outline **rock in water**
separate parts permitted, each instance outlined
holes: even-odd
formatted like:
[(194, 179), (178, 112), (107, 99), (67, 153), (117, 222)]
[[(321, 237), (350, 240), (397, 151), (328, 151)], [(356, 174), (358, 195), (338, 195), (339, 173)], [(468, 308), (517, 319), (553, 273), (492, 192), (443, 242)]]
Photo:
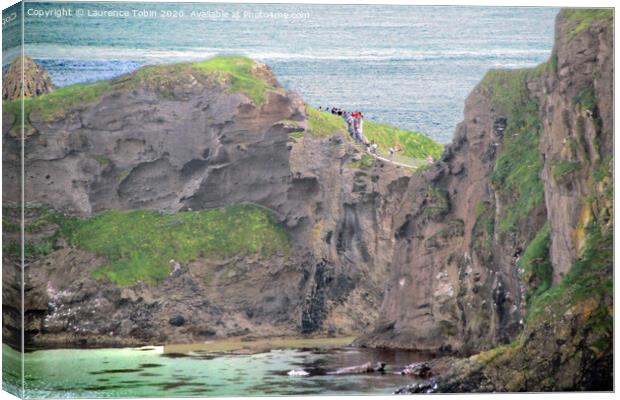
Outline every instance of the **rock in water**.
[[(31, 97), (37, 96), (51, 92), (55, 88), (46, 70), (35, 62), (28, 56), (18, 56), (7, 70), (3, 73), (3, 89), (2, 98), (5, 100), (12, 100), (21, 97), (21, 86), (23, 77), (24, 89), (24, 97)], [(23, 76), (22, 73), (22, 66), (23, 68)]]
[(339, 368), (333, 372), (329, 372), (328, 375), (358, 374), (363, 373), (384, 372), (386, 364), (382, 362), (378, 362), (373, 366), (371, 362), (368, 362), (364, 364), (349, 367)]
[(417, 376), (423, 378), (427, 378), (431, 376), (431, 368), (427, 364), (422, 362), (423, 363), (414, 363), (407, 366), (401, 371), (400, 375), (412, 375)]

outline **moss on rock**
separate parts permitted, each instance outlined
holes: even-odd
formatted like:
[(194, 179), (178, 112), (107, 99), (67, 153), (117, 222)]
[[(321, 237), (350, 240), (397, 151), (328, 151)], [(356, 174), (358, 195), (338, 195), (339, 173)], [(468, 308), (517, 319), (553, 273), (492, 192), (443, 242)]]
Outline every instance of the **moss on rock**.
[(574, 38), (580, 33), (585, 31), (594, 23), (599, 21), (610, 24), (613, 23), (613, 8), (601, 8), (597, 9), (593, 8), (578, 8), (572, 9), (568, 9), (564, 9), (560, 11), (560, 16), (564, 18), (569, 22), (568, 29), (568, 36), (569, 40)]
[(276, 89), (275, 82), (267, 79), (258, 72), (259, 64), (249, 58), (241, 56), (221, 56), (204, 61), (191, 64), (194, 69), (207, 74), (214, 74), (228, 83), (230, 92), (234, 93), (239, 92), (246, 94), (255, 104), (259, 104), (263, 102), (265, 98), (265, 91), (269, 89)]
[(527, 82), (533, 72), (529, 68), (519, 70), (495, 70), (488, 72), (479, 87), (484, 92), (498, 112), (504, 114), (507, 120), (507, 124), (504, 133), (504, 143), (497, 157), (496, 164), (491, 176), (491, 181), (494, 187), (509, 204), (501, 210), (499, 222), (499, 228), (503, 231), (509, 231), (514, 229), (520, 221), (527, 217), (532, 210), (542, 204), (544, 191), (540, 175), (543, 165), (542, 159), (539, 149), (539, 139), (541, 127), (538, 115), (538, 102), (528, 93)]
[(534, 238), (529, 244), (519, 261), (519, 266), (523, 272), (523, 279), (527, 289), (526, 298), (526, 302), (528, 305), (538, 296), (551, 287), (553, 274), (553, 268), (550, 259), (549, 249), (550, 247), (550, 228), (548, 222), (538, 232)]
[(324, 137), (336, 134), (347, 134), (347, 128), (344, 119), (336, 115), (326, 112), (322, 112), (311, 106), (306, 106), (306, 113), (308, 121), (308, 131), (311, 136), (316, 137)]
[[(222, 56), (200, 62), (165, 65), (154, 65), (142, 67), (133, 72), (111, 80), (69, 85), (39, 96), (26, 98), (22, 100), (3, 101), (3, 113), (13, 115), (15, 123), (13, 129), (14, 136), (19, 136), (23, 128), (27, 135), (33, 130), (31, 121), (35, 118), (46, 123), (61, 118), (74, 107), (87, 105), (98, 100), (105, 94), (114, 90), (131, 90), (141, 87), (154, 91), (164, 100), (181, 100), (174, 91), (175, 87), (194, 76), (207, 78), (226, 86), (230, 93), (244, 92), (255, 104), (263, 103), (266, 90), (277, 90), (275, 79), (262, 72), (259, 64), (248, 58), (239, 56)], [(22, 109), (24, 123), (22, 124)]]
[(436, 142), (428, 136), (420, 132), (405, 130), (387, 124), (383, 124), (365, 120), (363, 133), (367, 140), (373, 141), (377, 144), (379, 151), (387, 154), (389, 148), (395, 148), (400, 150), (398, 153), (413, 159), (426, 159), (429, 154), (437, 160), (444, 151), (444, 146)]
[[(71, 245), (107, 258), (109, 262), (93, 272), (96, 279), (106, 278), (121, 286), (130, 285), (139, 281), (155, 284), (166, 278), (171, 270), (170, 259), (184, 264), (200, 258), (221, 259), (235, 256), (256, 255), (262, 257), (269, 257), (276, 253), (288, 253), (290, 247), (288, 235), (267, 210), (251, 205), (234, 205), (227, 208), (166, 214), (151, 210), (109, 211), (87, 218), (70, 217), (43, 207), (28, 208), (27, 213), (28, 219), (26, 225), (27, 239), (25, 251), (27, 257), (48, 254), (57, 248), (58, 239), (63, 238)], [(19, 240), (4, 242), (3, 251), (18, 256), (20, 251)], [(13, 209), (3, 208), (3, 223), (7, 217), (13, 214)]]

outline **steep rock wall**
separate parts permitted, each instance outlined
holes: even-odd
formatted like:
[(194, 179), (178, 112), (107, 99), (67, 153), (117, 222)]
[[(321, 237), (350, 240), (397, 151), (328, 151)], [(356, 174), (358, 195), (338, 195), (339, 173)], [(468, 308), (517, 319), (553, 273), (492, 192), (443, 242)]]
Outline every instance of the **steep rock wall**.
[[(465, 119), (456, 129), (453, 141), (438, 164), (423, 174), (417, 174), (410, 181), (403, 210), (399, 215), (393, 270), (377, 329), (359, 341), (361, 345), (433, 350), (450, 350), (470, 354), (516, 340), (526, 325), (531, 304), (553, 284), (558, 284), (587, 246), (588, 226), (596, 220), (591, 204), (598, 192), (604, 192), (604, 177), (609, 175), (613, 148), (612, 90), (613, 86), (613, 31), (609, 11), (585, 10), (585, 14), (566, 9), (557, 17), (556, 42), (550, 60), (537, 68), (526, 70), (490, 71), (465, 101)], [(610, 210), (602, 206), (603, 221)]]
[(556, 40), (552, 56), (556, 67), (546, 73), (542, 83), (544, 94), (541, 105), (544, 132), (540, 147), (546, 162), (541, 177), (544, 181), (546, 207), (549, 212), (549, 221), (552, 233), (550, 254), (554, 268), (553, 281), (557, 284), (567, 272), (585, 245), (584, 228), (592, 217), (586, 205), (586, 200), (592, 191), (591, 183), (598, 166), (609, 162), (613, 154), (613, 29), (608, 19), (595, 20), (585, 32), (575, 33), (579, 21), (570, 11), (559, 14), (556, 26)]

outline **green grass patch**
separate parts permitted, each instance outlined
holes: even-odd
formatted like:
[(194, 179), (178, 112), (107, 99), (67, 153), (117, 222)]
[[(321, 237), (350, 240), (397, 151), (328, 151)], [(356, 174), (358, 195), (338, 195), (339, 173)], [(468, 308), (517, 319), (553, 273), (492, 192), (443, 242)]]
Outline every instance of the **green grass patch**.
[[(227, 81), (230, 85), (230, 92), (242, 92), (257, 104), (263, 103), (265, 90), (274, 88), (260, 77), (254, 75), (254, 68), (257, 64), (249, 58), (234, 56), (224, 56), (190, 64), (182, 64), (147, 66), (141, 68), (131, 73), (112, 80), (66, 86), (40, 96), (23, 99), (23, 109), (21, 99), (10, 101), (3, 101), (3, 113), (13, 114), (16, 121), (11, 133), (17, 137), (22, 128), (27, 131), (33, 129), (29, 117), (34, 113), (43, 121), (51, 121), (63, 116), (72, 108), (78, 105), (88, 104), (96, 101), (105, 93), (115, 89), (133, 89), (143, 84), (147, 86), (152, 85), (162, 98), (170, 100), (178, 100), (172, 90), (174, 83), (187, 74), (196, 73), (215, 75)], [(24, 114), (24, 125), (21, 124), (22, 110)]]
[[(65, 114), (68, 109), (79, 104), (87, 104), (96, 100), (111, 87), (108, 80), (89, 84), (78, 84), (63, 87), (41, 96), (23, 99), (23, 110), (25, 114), (23, 127), (26, 129), (31, 128), (30, 117), (32, 113), (36, 113), (39, 118), (44, 121), (50, 121)], [(21, 99), (17, 99), (12, 101), (3, 101), (3, 112), (12, 114), (16, 117), (17, 125), (13, 128), (20, 129), (20, 124), (22, 108)]]
[(498, 222), (501, 231), (509, 231), (515, 228), (518, 222), (528, 216), (531, 210), (543, 203), (543, 186), (539, 176), (543, 166), (543, 162), (539, 149), (539, 138), (541, 127), (538, 117), (538, 104), (536, 100), (530, 97), (527, 87), (527, 81), (533, 70), (525, 69), (519, 70), (495, 70), (489, 71), (479, 86), (488, 97), (495, 108), (507, 117), (507, 126), (504, 133), (504, 141), (502, 149), (498, 155), (491, 179), (494, 188), (508, 201), (509, 205), (503, 209)]
[(445, 147), (441, 144), (436, 142), (425, 134), (419, 132), (404, 130), (385, 124), (368, 121), (364, 121), (363, 134), (367, 140), (375, 142), (381, 152), (387, 154), (389, 148), (395, 148), (400, 149), (399, 153), (407, 157), (417, 159), (426, 159), (427, 155), (432, 155), (434, 159), (438, 159), (442, 154)]
[(507, 344), (496, 347), (486, 351), (481, 352), (470, 357), (470, 359), (483, 365), (485, 365), (502, 358), (513, 356), (515, 352), (520, 351), (522, 344), (522, 337), (520, 336), (508, 344)]
[(593, 176), (596, 182), (601, 182), (608, 178), (612, 178), (613, 164), (613, 157), (607, 155), (593, 171)]
[(596, 102), (596, 98), (593, 87), (588, 87), (580, 92), (579, 94), (572, 99), (572, 102), (581, 106), (582, 109), (587, 110), (591, 112), (595, 112)]
[(322, 112), (310, 106), (306, 106), (306, 112), (308, 123), (308, 130), (311, 135), (315, 137), (325, 137), (337, 134), (343, 134), (348, 135), (346, 123), (342, 117), (326, 112)]
[(488, 249), (492, 244), (495, 231), (495, 208), (488, 202), (481, 202), (476, 205), (476, 221), (473, 230), (474, 241), (473, 245), (474, 249), (480, 254), (483, 249)]
[(529, 244), (520, 260), (518, 265), (522, 269), (524, 281), (528, 288), (526, 296), (527, 305), (531, 304), (532, 299), (540, 295), (551, 287), (553, 274), (553, 267), (551, 263), (549, 251), (550, 247), (550, 228), (547, 222), (537, 233), (533, 240)]
[[(418, 160), (425, 159), (430, 153), (436, 160), (440, 157), (445, 147), (429, 137), (419, 132), (403, 130), (389, 125), (364, 120), (363, 135), (369, 141), (374, 141), (378, 147), (378, 153), (383, 157), (389, 158), (389, 148), (396, 148), (400, 150), (394, 157), (394, 161), (410, 165), (415, 168), (420, 165)], [(315, 137), (325, 137), (337, 134), (344, 134), (349, 137), (345, 120), (341, 117), (327, 112), (322, 112), (307, 105), (306, 110), (308, 121), (308, 132)]]
[[(25, 236), (24, 251), (24, 257), (27, 259), (39, 256), (44, 256), (57, 249), (57, 242), (60, 237), (60, 232), (58, 228), (67, 219), (61, 214), (44, 207), (33, 207), (27, 206), (25, 210), (24, 232)], [(14, 257), (21, 257), (21, 243), (18, 234), (21, 229), (19, 222), (21, 218), (21, 209), (18, 207), (3, 207), (3, 232), (5, 235), (3, 242), (3, 252), (8, 255)]]
[(613, 23), (613, 8), (601, 8), (597, 9), (591, 8), (580, 8), (578, 9), (564, 9), (560, 11), (560, 15), (566, 19), (569, 23), (569, 32), (568, 30), (569, 39), (572, 39), (580, 33), (588, 29), (595, 21), (604, 21), (610, 24)]
[(542, 63), (535, 67), (531, 71), (531, 76), (539, 76), (543, 73), (548, 71), (557, 72), (558, 61), (557, 54), (553, 53), (550, 57), (546, 62)]
[[(3, 113), (12, 114), (15, 118), (15, 123), (11, 130), (13, 136), (21, 136), (22, 128), (25, 132), (25, 137), (29, 135), (33, 128), (30, 119), (31, 113), (36, 113), (39, 119), (46, 121), (50, 121), (62, 116), (72, 107), (79, 104), (87, 104), (92, 102), (99, 98), (105, 91), (109, 89), (110, 85), (107, 81), (102, 81), (89, 84), (80, 84), (72, 85), (57, 89), (49, 93), (36, 97), (28, 98), (24, 98), (22, 108), (22, 99), (17, 99), (10, 101), (2, 100)], [(23, 125), (22, 122), (22, 112), (23, 114)]]
[(17, 219), (15, 218), (8, 218), (6, 215), (5, 207), (3, 207), (2, 226), (2, 230), (3, 234), (10, 233), (19, 233), (21, 230), (21, 225)]
[(194, 63), (191, 66), (201, 72), (220, 74), (230, 82), (230, 92), (234, 93), (241, 92), (247, 95), (255, 104), (259, 104), (263, 102), (265, 98), (265, 90), (272, 88), (265, 80), (254, 74), (254, 69), (258, 64), (249, 58), (240, 56), (221, 56), (200, 62)]
[(552, 162), (552, 175), (555, 180), (561, 179), (563, 177), (575, 171), (579, 170), (581, 166), (579, 162), (572, 162), (560, 160)]
[(293, 132), (289, 133), (289, 137), (290, 137), (294, 138), (299, 139), (304, 137), (304, 131), (295, 131), (297, 132)]
[(166, 215), (150, 210), (118, 211), (109, 211), (90, 218), (75, 220), (65, 227), (65, 233), (71, 244), (107, 258), (110, 263), (97, 269), (94, 273), (95, 278), (107, 278), (119, 285), (124, 286), (143, 281), (151, 284), (160, 282), (170, 274), (170, 259), (186, 263), (201, 257), (220, 259), (241, 255), (254, 254), (269, 256), (279, 251), (288, 252), (289, 244), (287, 234), (266, 210), (251, 205), (238, 205), (220, 209), (188, 212)]
[(557, 54), (553, 53), (548, 62), (549, 66), (552, 71), (557, 72), (558, 63), (558, 59)]
[[(43, 256), (55, 250), (59, 238), (63, 238), (71, 245), (107, 258), (108, 263), (95, 270), (94, 278), (107, 278), (121, 286), (130, 285), (139, 281), (155, 284), (166, 278), (171, 270), (170, 259), (186, 264), (198, 258), (221, 259), (252, 254), (267, 257), (279, 252), (288, 253), (290, 245), (287, 233), (276, 221), (270, 211), (251, 205), (236, 205), (221, 209), (163, 214), (152, 210), (108, 211), (89, 218), (79, 218), (65, 215), (50, 209), (39, 207), (27, 208), (25, 228), (26, 232), (25, 256)], [(8, 255), (19, 256), (21, 249), (18, 241), (4, 241), (3, 249)], [(3, 221), (13, 221), (14, 210), (3, 208)]]
[(351, 162), (347, 164), (348, 167), (354, 169), (367, 169), (371, 168), (374, 164), (376, 159), (372, 156), (368, 154), (363, 154), (360, 159), (361, 160)]
[(569, 272), (560, 283), (554, 286), (534, 299), (528, 314), (528, 320), (533, 320), (544, 315), (547, 309), (556, 315), (560, 315), (572, 305), (591, 297), (599, 299), (605, 296), (613, 297), (613, 283), (612, 279), (613, 261), (613, 228), (604, 233), (596, 223), (592, 223), (588, 228), (587, 233), (586, 245), (582, 254), (572, 266)]

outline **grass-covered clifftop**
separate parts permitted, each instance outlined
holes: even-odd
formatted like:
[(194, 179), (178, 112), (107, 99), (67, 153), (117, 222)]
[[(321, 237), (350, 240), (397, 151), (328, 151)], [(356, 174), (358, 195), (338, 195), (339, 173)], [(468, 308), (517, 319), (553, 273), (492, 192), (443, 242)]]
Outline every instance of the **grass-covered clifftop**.
[[(41, 121), (52, 121), (62, 117), (74, 107), (86, 105), (95, 102), (105, 94), (114, 90), (127, 90), (141, 87), (153, 90), (162, 98), (168, 100), (183, 100), (174, 93), (174, 87), (192, 76), (207, 79), (222, 85), (231, 93), (243, 93), (256, 104), (263, 103), (266, 90), (276, 90), (276, 84), (260, 64), (246, 57), (238, 56), (221, 56), (200, 62), (165, 65), (144, 66), (133, 72), (111, 80), (71, 85), (56, 89), (49, 93), (35, 97), (28, 97), (23, 99), (24, 122), (23, 127), (27, 137), (32, 128), (31, 115)], [(22, 99), (3, 101), (3, 113), (13, 115), (16, 122), (12, 130), (12, 135), (19, 135), (22, 127), (21, 122)]]
[(573, 9), (564, 9), (560, 11), (560, 16), (568, 21), (568, 27), (569, 29), (568, 36), (570, 40), (580, 33), (588, 29), (594, 22), (601, 21), (608, 24), (613, 24), (613, 9), (609, 8), (594, 9), (578, 8)]
[(220, 78), (228, 82), (230, 93), (240, 92), (246, 94), (256, 104), (263, 103), (265, 91), (269, 89), (275, 89), (273, 83), (267, 81), (264, 76), (257, 73), (258, 68), (258, 64), (250, 58), (239, 56), (221, 56), (204, 61), (191, 64), (192, 68), (207, 74), (214, 74)]
[[(443, 152), (444, 146), (421, 132), (404, 130), (390, 125), (365, 120), (363, 127), (363, 136), (369, 141), (373, 141), (377, 144), (380, 155), (387, 156), (389, 148), (394, 148), (399, 149), (398, 155), (407, 158), (416, 160), (425, 159), (429, 155), (436, 159), (440, 157)], [(315, 137), (320, 137), (329, 136), (335, 134), (345, 134), (348, 138), (347, 126), (343, 118), (328, 112), (322, 112), (312, 107), (308, 106), (306, 110), (308, 121), (308, 132)]]
[(391, 147), (399, 150), (399, 154), (410, 158), (419, 159), (424, 159), (429, 155), (436, 159), (440, 157), (444, 149), (443, 145), (435, 141), (428, 136), (420, 132), (404, 130), (387, 124), (378, 123), (367, 120), (364, 124), (364, 129), (363, 133), (366, 138), (377, 143), (380, 151), (386, 152)]
[[(125, 286), (141, 281), (154, 285), (166, 278), (172, 269), (170, 259), (183, 264), (202, 258), (216, 261), (236, 256), (256, 255), (262, 257), (269, 257), (276, 253), (288, 253), (289, 239), (285, 230), (277, 224), (272, 215), (265, 209), (250, 205), (233, 205), (226, 208), (165, 214), (150, 210), (109, 211), (87, 218), (70, 217), (44, 208), (31, 208), (27, 210), (26, 233), (26, 255), (45, 255), (57, 249), (61, 238), (73, 246), (106, 258), (108, 262), (93, 272), (96, 279), (106, 278), (119, 285)], [(11, 222), (12, 209), (6, 207), (3, 211), (3, 230), (19, 232)], [(19, 254), (18, 241), (9, 241), (4, 244), (4, 252)]]
[[(12, 135), (19, 136), (23, 127), (26, 137), (33, 133), (32, 121), (50, 122), (63, 117), (72, 108), (92, 104), (111, 91), (141, 88), (154, 91), (164, 100), (183, 100), (175, 91), (175, 86), (181, 86), (190, 82), (189, 77), (203, 78), (223, 86), (228, 93), (243, 93), (259, 106), (265, 99), (265, 93), (270, 90), (278, 90), (277, 82), (268, 68), (246, 57), (240, 56), (219, 56), (201, 62), (144, 66), (133, 72), (111, 80), (69, 85), (40, 96), (23, 98), (23, 107), (21, 100), (3, 101), (3, 113), (12, 116), (15, 122), (11, 130)], [(364, 121), (364, 136), (369, 140), (374, 140), (378, 145), (380, 154), (386, 155), (390, 147), (399, 149), (399, 156), (415, 159), (423, 159), (430, 155), (437, 159), (443, 151), (443, 146), (422, 133), (400, 129), (386, 124)], [(346, 132), (346, 124), (342, 118), (308, 106), (306, 110), (308, 121), (308, 132), (316, 138)], [(24, 113), (22, 122), (22, 108)]]

